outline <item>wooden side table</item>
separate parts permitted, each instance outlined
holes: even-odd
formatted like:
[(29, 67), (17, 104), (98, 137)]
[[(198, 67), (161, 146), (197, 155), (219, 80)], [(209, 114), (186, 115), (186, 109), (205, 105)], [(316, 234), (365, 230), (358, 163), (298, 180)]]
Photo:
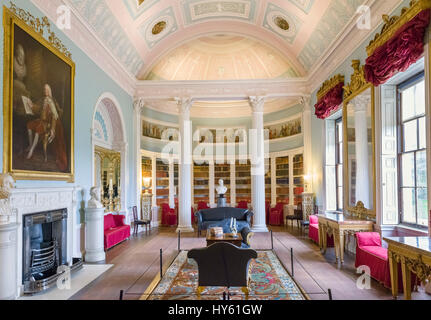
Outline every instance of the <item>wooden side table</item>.
[(240, 248), (243, 241), (242, 235), (238, 233), (238, 237), (234, 238), (233, 235), (234, 234), (223, 234), (223, 236), (221, 237), (215, 237), (210, 234), (210, 230), (207, 230), (207, 237), (206, 235), (207, 246), (209, 246), (215, 243), (222, 242), (227, 242), (232, 244)]

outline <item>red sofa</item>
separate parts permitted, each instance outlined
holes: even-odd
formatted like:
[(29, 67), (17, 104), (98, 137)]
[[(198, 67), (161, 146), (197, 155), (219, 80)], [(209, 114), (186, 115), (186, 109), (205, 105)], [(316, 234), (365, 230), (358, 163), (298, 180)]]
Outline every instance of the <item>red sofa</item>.
[[(309, 217), (309, 223), (310, 221), (309, 228), (309, 238), (314, 242), (317, 244), (319, 244), (319, 234), (318, 217), (315, 215), (313, 215)], [(327, 247), (334, 247), (334, 241), (333, 236), (327, 236)]]
[(123, 241), (128, 239), (130, 236), (130, 226), (124, 224), (125, 215), (117, 215), (109, 214), (104, 216), (104, 245), (105, 251), (109, 249)]
[[(357, 268), (361, 266), (369, 266), (371, 273), (371, 277), (381, 283), (387, 288), (391, 288), (390, 272), (388, 256), (388, 250), (382, 247), (382, 241), (379, 233), (371, 232), (361, 232), (356, 234), (356, 238), (357, 242), (355, 267)], [(398, 287), (400, 292), (403, 292), (403, 286), (401, 274), (401, 264), (398, 265), (399, 282)], [(412, 291), (416, 282), (416, 275), (412, 272)]]

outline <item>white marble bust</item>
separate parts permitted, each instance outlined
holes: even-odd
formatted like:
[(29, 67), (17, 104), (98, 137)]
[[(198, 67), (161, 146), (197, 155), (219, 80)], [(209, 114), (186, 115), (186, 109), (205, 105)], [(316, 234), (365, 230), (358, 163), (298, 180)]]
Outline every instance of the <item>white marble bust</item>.
[(224, 182), (221, 178), (219, 181), (219, 185), (217, 186), (216, 187), (216, 191), (218, 195), (222, 195), (226, 194), (227, 190), (227, 188), (224, 184)]
[(88, 202), (88, 208), (94, 209), (98, 209), (103, 208), (103, 205), (100, 200), (100, 188), (98, 187), (92, 187), (90, 190), (90, 194), (91, 198)]

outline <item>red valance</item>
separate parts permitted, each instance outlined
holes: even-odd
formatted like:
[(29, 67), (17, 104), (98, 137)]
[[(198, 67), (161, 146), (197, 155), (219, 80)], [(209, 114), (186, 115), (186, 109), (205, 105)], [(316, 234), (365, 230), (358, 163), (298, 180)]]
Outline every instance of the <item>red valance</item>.
[(407, 70), (409, 66), (417, 61), (421, 56), (424, 50), (424, 38), (426, 30), (430, 22), (430, 8), (422, 11), (411, 20), (399, 29), (391, 39), (376, 49), (372, 55), (366, 60), (365, 71), (365, 76), (366, 80), (376, 86), (384, 84), (398, 72), (403, 72)]
[(326, 119), (330, 115), (333, 110), (337, 109), (339, 105), (343, 102), (343, 92), (344, 82), (340, 82), (340, 83), (326, 93), (318, 102), (315, 106), (315, 112), (316, 116), (320, 119)]

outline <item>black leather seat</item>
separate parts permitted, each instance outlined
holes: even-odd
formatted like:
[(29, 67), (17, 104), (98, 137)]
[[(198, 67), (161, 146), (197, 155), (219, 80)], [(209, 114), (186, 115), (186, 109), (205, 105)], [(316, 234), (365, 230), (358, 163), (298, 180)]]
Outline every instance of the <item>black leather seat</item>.
[(205, 287), (211, 286), (220, 287), (241, 287), (248, 300), (249, 291), (248, 287), (249, 283), (249, 264), (252, 259), (256, 259), (258, 255), (256, 251), (252, 249), (245, 249), (239, 248), (232, 244), (225, 242), (220, 242), (212, 245), (206, 248), (198, 249), (194, 249), (188, 252), (188, 258), (193, 259), (198, 263), (199, 279), (197, 293), (199, 299)]

